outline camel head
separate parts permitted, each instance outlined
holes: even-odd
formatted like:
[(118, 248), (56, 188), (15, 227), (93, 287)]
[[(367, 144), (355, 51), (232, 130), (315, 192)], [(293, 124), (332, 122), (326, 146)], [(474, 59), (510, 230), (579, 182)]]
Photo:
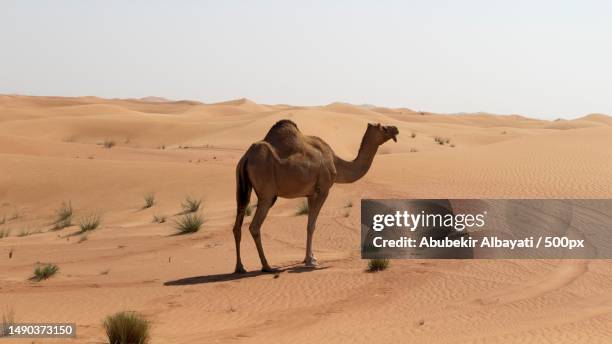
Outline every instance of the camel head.
[(379, 123), (375, 124), (369, 123), (366, 132), (366, 136), (367, 136), (379, 145), (381, 145), (390, 139), (393, 139), (394, 142), (397, 142), (397, 136), (399, 132), (398, 128), (394, 126), (383, 126)]

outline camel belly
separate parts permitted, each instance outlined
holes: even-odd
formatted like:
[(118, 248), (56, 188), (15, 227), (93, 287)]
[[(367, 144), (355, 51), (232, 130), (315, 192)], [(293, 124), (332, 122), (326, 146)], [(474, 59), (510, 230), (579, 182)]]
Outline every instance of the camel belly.
[(302, 197), (314, 194), (316, 189), (318, 169), (308, 165), (309, 164), (295, 164), (287, 168), (279, 169), (275, 170), (275, 178), (277, 189), (277, 194), (279, 197), (290, 198)]

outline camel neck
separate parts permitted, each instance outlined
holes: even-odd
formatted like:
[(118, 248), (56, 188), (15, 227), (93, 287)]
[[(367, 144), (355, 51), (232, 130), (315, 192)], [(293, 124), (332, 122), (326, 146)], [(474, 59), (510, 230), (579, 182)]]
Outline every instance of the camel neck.
[(364, 135), (357, 157), (351, 161), (346, 161), (334, 155), (334, 161), (337, 173), (335, 183), (351, 183), (357, 181), (365, 175), (369, 169), (372, 163), (378, 149), (378, 144), (369, 143), (366, 135)]

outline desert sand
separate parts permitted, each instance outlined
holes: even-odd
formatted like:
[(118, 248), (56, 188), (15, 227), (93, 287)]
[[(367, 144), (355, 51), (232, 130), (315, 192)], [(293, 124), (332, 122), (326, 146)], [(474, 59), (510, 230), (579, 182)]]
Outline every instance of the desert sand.
[[(18, 343), (105, 343), (102, 319), (116, 311), (131, 310), (139, 312), (152, 322), (152, 343), (605, 343), (612, 342), (612, 263), (604, 260), (394, 260), (387, 272), (367, 273), (359, 252), (359, 203), (361, 198), (607, 198), (612, 197), (612, 118), (595, 113), (575, 120), (543, 121), (517, 115), (467, 114), (442, 114), (339, 103), (320, 106), (261, 105), (245, 99), (209, 104), (191, 101), (169, 101), (163, 98), (121, 99), (42, 97), (0, 95), (0, 220), (6, 219), (0, 230), (10, 230), (10, 236), (0, 239), (0, 311), (13, 310), (17, 322), (76, 322), (79, 336), (73, 340), (13, 340)], [(232, 275), (234, 267), (235, 165), (249, 144), (264, 137), (270, 126), (283, 117), (295, 121), (303, 133), (323, 137), (342, 158), (353, 159), (368, 121), (399, 127), (398, 141), (382, 145), (369, 173), (355, 184), (334, 185), (320, 215), (313, 246), (321, 266), (313, 270), (303, 268), (307, 217), (294, 215), (302, 199), (278, 199), (262, 228), (263, 242), (269, 262), (284, 270), (278, 275), (259, 273), (260, 263), (247, 227), (251, 218), (247, 216), (243, 229), (243, 261), (250, 274)], [(51, 231), (55, 211), (65, 200), (73, 205), (75, 222), (93, 212), (101, 214), (102, 224), (81, 242), (77, 226)], [(187, 194), (202, 200), (201, 212), (206, 221), (198, 234), (174, 235), (173, 222)], [(61, 269), (56, 276), (41, 282), (29, 281), (37, 262), (56, 263)], [(143, 195), (154, 191), (157, 204), (143, 210)], [(153, 215), (166, 215), (168, 222), (152, 223)], [(116, 146), (107, 149), (100, 143), (113, 140)], [(435, 142), (435, 136), (450, 140), (442, 145)]]

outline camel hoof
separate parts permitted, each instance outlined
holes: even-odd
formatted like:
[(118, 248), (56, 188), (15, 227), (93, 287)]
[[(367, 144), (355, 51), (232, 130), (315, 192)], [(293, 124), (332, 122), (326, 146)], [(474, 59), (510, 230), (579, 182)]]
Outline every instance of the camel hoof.
[(245, 267), (240, 266), (238, 268), (237, 266), (234, 272), (236, 274), (244, 274), (248, 272), (243, 268)]
[(313, 257), (310, 259), (308, 259), (304, 261), (306, 267), (316, 267), (318, 265), (317, 260), (317, 259)]
[(261, 270), (262, 272), (267, 273), (275, 273), (279, 271), (278, 269), (270, 267), (263, 267)]

